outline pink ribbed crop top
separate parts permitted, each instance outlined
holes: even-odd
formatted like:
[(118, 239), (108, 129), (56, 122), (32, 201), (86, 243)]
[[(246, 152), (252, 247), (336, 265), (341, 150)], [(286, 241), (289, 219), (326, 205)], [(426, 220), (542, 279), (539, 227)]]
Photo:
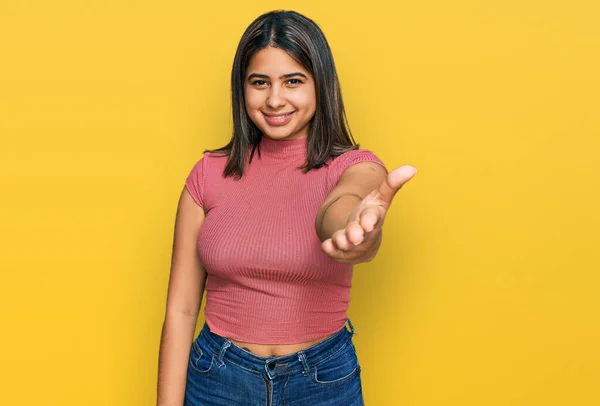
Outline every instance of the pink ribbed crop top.
[(207, 153), (195, 164), (186, 180), (187, 189), (197, 204), (203, 208), (205, 216), (198, 238), (198, 254), (207, 273), (205, 319), (212, 332), (239, 341), (263, 344), (290, 344), (312, 340), (332, 334), (343, 327), (349, 302), (353, 267), (333, 260), (320, 250), (321, 243), (315, 231), (315, 218), (322, 203), (334, 187), (344, 170), (355, 163), (366, 161), (376, 162), (385, 167), (382, 161), (369, 150), (353, 150), (328, 161), (327, 165), (304, 174), (300, 169), (306, 158), (306, 139), (286, 140), (273, 140), (264, 137), (260, 147), (261, 155), (255, 152), (252, 163), (246, 165), (244, 176), (239, 180), (222, 176), (228, 157), (215, 153)]

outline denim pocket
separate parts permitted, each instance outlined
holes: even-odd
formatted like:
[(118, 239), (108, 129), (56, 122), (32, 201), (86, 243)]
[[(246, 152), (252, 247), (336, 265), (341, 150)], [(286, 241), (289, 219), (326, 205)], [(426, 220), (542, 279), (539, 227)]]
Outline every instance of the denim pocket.
[(351, 340), (348, 340), (336, 353), (316, 365), (312, 374), (312, 381), (319, 385), (339, 385), (360, 374), (360, 367), (355, 349)]
[(193, 341), (189, 359), (189, 369), (194, 373), (200, 375), (207, 375), (213, 370), (215, 363), (215, 357), (208, 348), (201, 345), (201, 335), (195, 340)]

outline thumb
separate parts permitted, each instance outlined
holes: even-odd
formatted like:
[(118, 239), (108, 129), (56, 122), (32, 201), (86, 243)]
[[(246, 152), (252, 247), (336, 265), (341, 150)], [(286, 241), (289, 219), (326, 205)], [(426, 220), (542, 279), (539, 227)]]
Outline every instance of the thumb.
[(410, 165), (403, 165), (390, 172), (380, 186), (378, 190), (379, 199), (380, 199), (385, 203), (390, 205), (395, 195), (402, 187), (406, 183), (416, 175), (417, 169)]

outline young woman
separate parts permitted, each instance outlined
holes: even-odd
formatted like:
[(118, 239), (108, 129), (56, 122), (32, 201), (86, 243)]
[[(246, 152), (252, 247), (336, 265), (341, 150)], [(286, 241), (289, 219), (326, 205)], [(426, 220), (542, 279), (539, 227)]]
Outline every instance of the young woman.
[[(353, 264), (373, 260), (380, 245), (384, 216), (396, 192), (417, 172), (408, 164), (388, 173), (384, 165), (372, 152), (358, 149), (349, 132), (332, 54), (324, 35), (313, 21), (293, 11), (274, 11), (258, 17), (243, 33), (232, 68), (233, 138), (224, 148), (205, 152), (188, 175), (178, 205), (166, 315), (161, 340), (158, 387), (158, 405), (363, 405), (360, 369), (352, 338), (354, 329), (346, 314), (350, 297)], [(197, 339), (192, 338), (204, 290), (207, 294), (204, 325)]]

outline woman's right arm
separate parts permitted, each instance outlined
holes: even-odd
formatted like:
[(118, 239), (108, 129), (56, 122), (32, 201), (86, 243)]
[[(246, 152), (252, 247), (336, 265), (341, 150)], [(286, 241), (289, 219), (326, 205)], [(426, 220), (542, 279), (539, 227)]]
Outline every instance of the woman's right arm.
[(157, 406), (183, 406), (186, 382), (187, 366), (197, 319), (200, 309), (206, 278), (206, 272), (201, 263), (197, 251), (197, 238), (205, 216), (202, 208), (193, 200), (185, 186), (179, 200), (175, 224), (173, 248), (165, 317), (162, 329), (159, 357), (157, 400)]

